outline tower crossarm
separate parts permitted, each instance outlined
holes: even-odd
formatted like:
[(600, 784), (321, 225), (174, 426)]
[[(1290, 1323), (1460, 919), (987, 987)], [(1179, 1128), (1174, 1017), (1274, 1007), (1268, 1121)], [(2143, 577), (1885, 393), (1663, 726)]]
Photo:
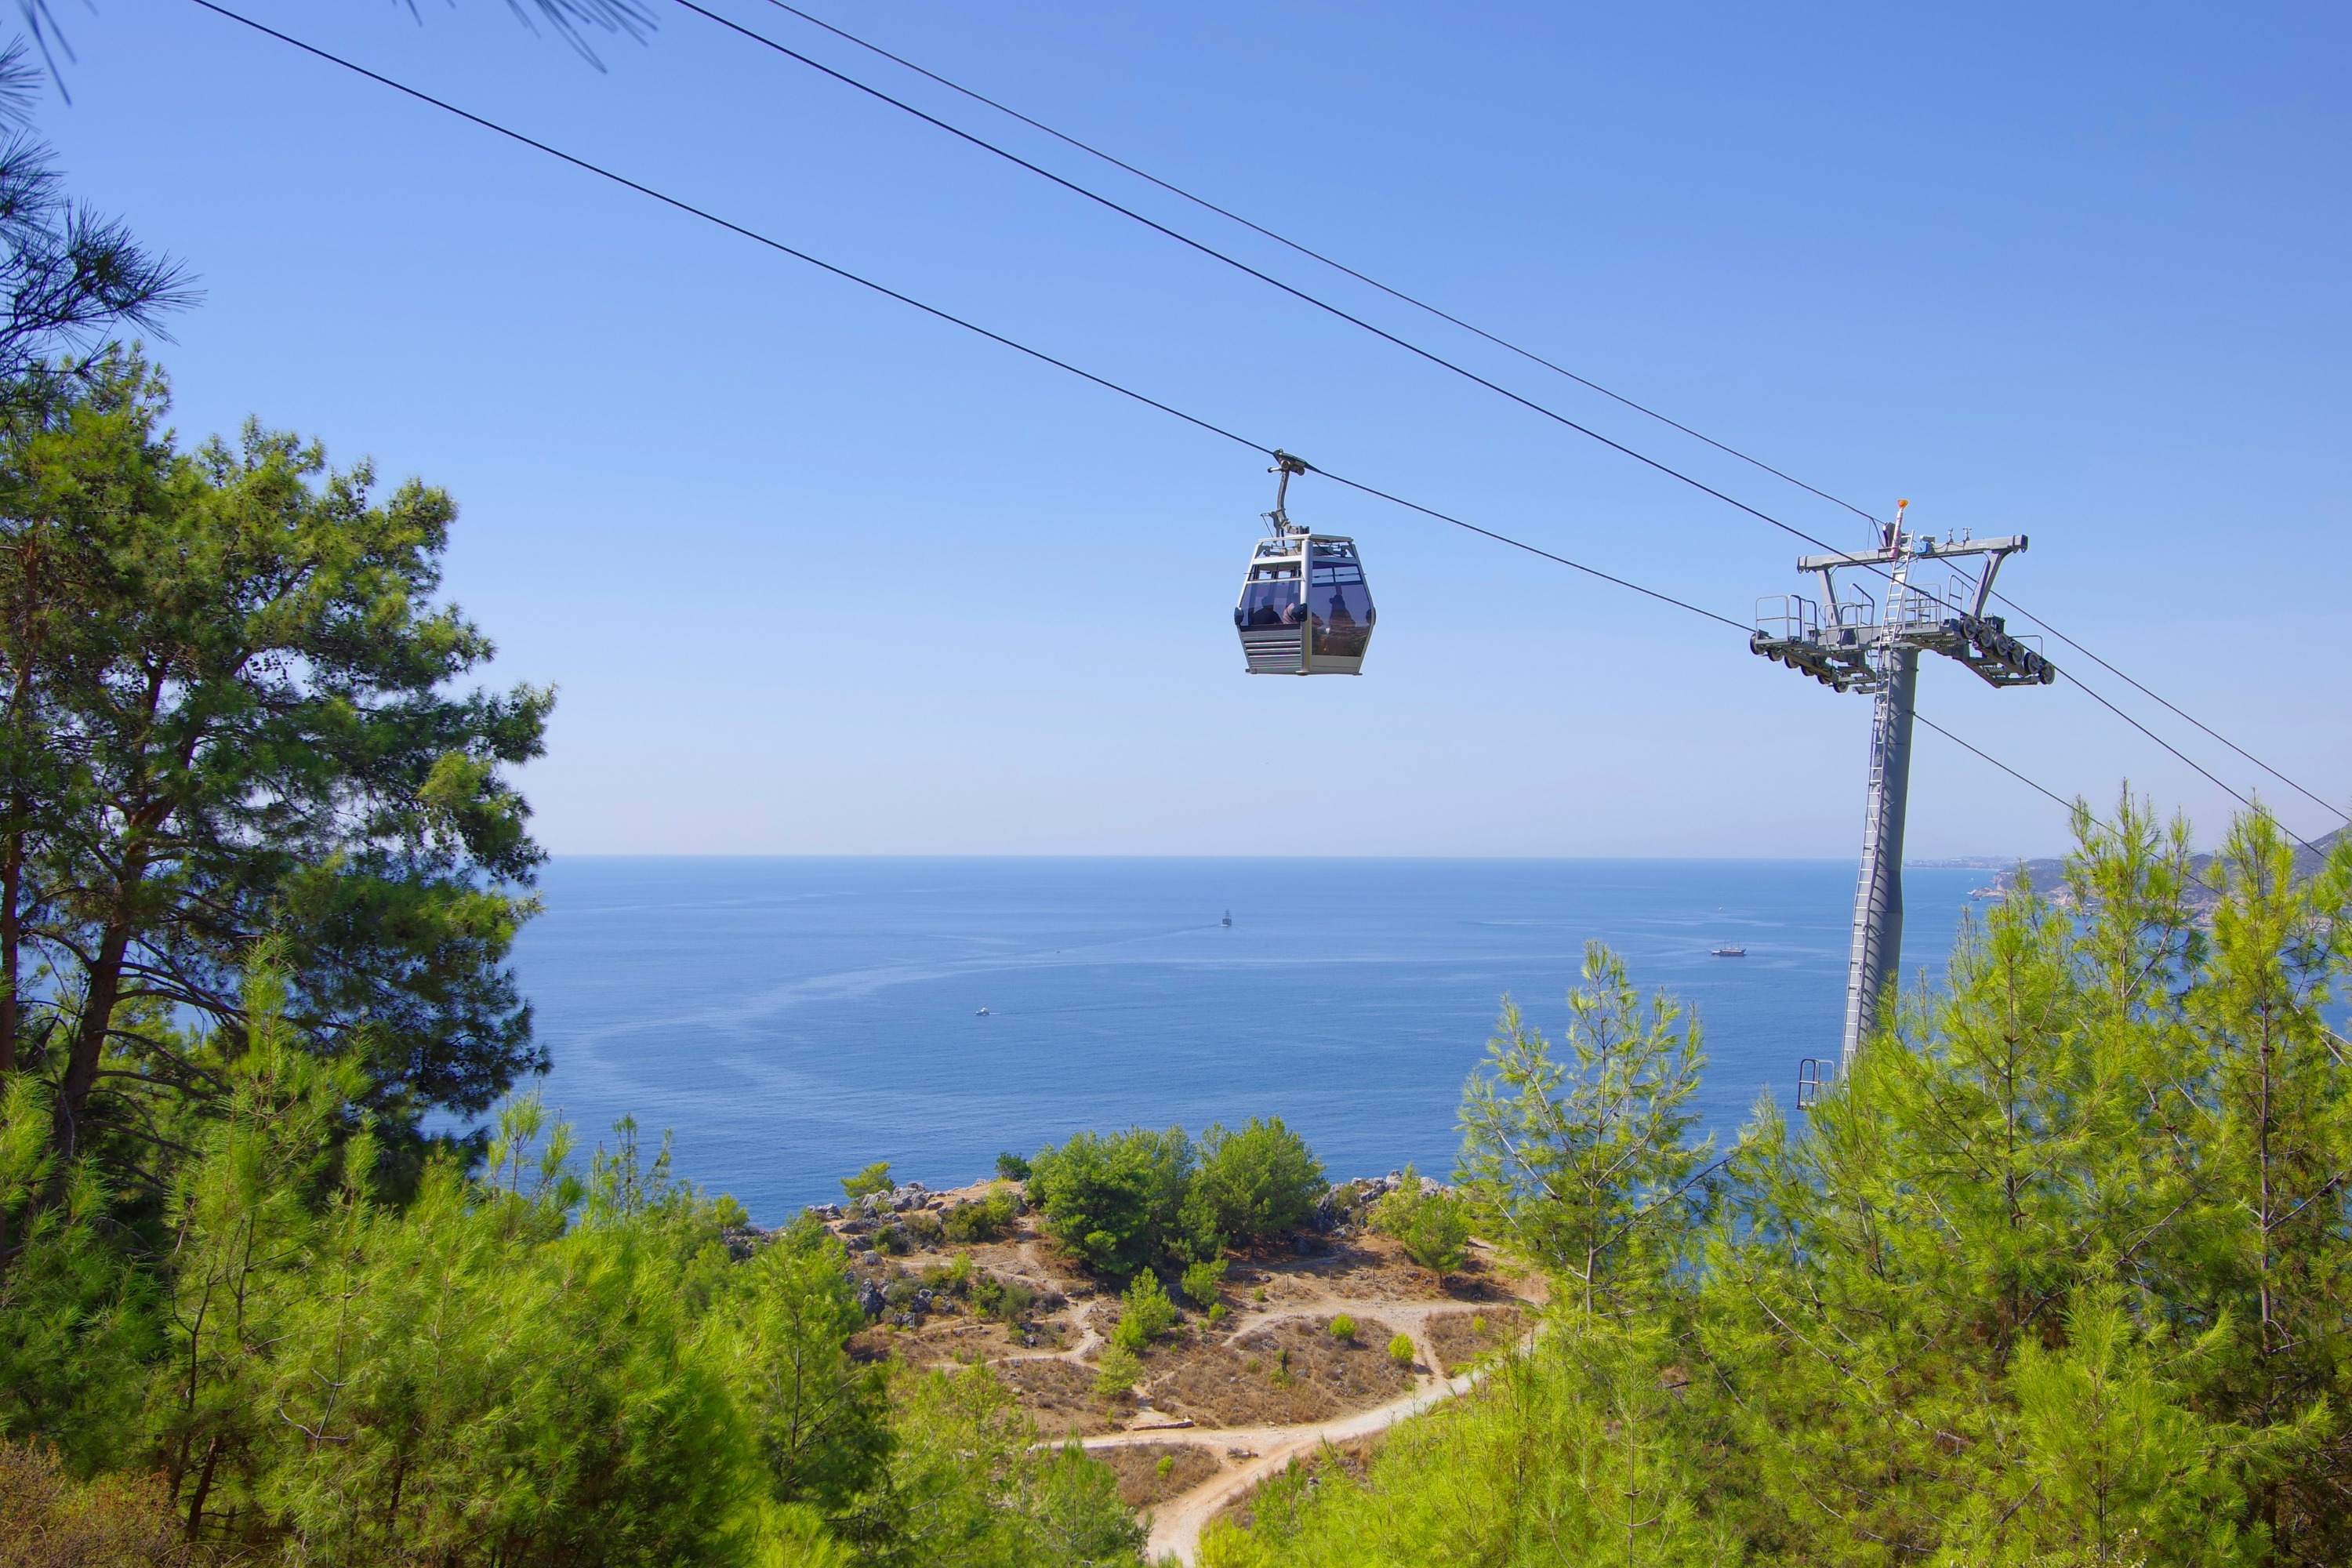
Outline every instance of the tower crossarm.
[(1794, 595), (1775, 595), (1758, 600), (1757, 629), (1750, 634), (1751, 651), (1802, 673), (1838, 691), (1874, 691), (1882, 674), (1870, 657), (1877, 643), (1876, 626), (1822, 625), (1819, 608), (1811, 600)]
[(1906, 645), (1945, 655), (1970, 668), (1991, 686), (2051, 685), (2058, 670), (2041, 651), (2007, 632), (2003, 617), (1958, 613), (1898, 632), (1898, 638)]
[(1990, 539), (1938, 542), (1932, 537), (1905, 538), (1899, 546), (1853, 552), (1836, 552), (1801, 557), (1796, 564), (1800, 572), (1815, 572), (1843, 567), (1889, 564), (1906, 556), (1917, 560), (1987, 554), (2001, 557), (2028, 549), (2029, 536), (2018, 535)]

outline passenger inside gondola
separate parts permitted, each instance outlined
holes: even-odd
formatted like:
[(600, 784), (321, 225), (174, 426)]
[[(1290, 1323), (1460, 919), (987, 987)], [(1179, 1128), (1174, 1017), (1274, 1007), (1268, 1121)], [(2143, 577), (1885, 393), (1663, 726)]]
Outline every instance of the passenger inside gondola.
[(1318, 582), (1310, 591), (1309, 604), (1314, 618), (1316, 652), (1342, 657), (1362, 657), (1376, 616), (1367, 587), (1360, 580), (1360, 572), (1349, 571), (1346, 574), (1358, 580), (1345, 583)]
[(1254, 581), (1246, 585), (1242, 602), (1235, 609), (1236, 624), (1245, 627), (1274, 627), (1297, 624), (1301, 612), (1298, 579), (1293, 578)]

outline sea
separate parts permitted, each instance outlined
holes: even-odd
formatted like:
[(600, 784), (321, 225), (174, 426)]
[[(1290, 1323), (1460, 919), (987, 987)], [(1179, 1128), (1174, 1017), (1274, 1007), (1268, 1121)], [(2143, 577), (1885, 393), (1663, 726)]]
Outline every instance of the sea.
[[(839, 1178), (877, 1160), (937, 1189), (988, 1175), (1001, 1150), (1026, 1154), (1085, 1129), (1233, 1126), (1276, 1115), (1310, 1142), (1335, 1179), (1402, 1168), (1450, 1173), (1458, 1149), (1457, 1106), (1507, 997), (1557, 1041), (1589, 942), (1616, 949), (1637, 986), (1677, 997), (1699, 1018), (1708, 1058), (1696, 1105), (1703, 1131), (1731, 1138), (1762, 1096), (1792, 1106), (1802, 1058), (1836, 1058), (1855, 870), (1852, 862), (1546, 859), (564, 858), (543, 868), (541, 914), (517, 942), (516, 967), (554, 1066), (537, 1089), (591, 1147), (628, 1115), (649, 1143), (669, 1134), (677, 1174), (738, 1199), (766, 1225), (840, 1194)], [(1913, 868), (1906, 872), (1905, 976), (1938, 983), (1981, 870)]]

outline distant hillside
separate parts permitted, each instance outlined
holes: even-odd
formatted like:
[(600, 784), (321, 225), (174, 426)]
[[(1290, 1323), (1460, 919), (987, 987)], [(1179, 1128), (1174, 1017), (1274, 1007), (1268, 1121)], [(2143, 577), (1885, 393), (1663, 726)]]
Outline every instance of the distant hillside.
[[(2072, 903), (2071, 892), (2064, 885), (2064, 861), (2054, 858), (2034, 858), (2014, 863), (1999, 872), (1989, 885), (1975, 890), (1972, 896), (1986, 899), (2004, 899), (2018, 890), (2021, 874), (2036, 889), (2061, 904)], [(2324, 859), (2347, 830), (2340, 829), (2312, 841), (2310, 847), (2297, 847), (2294, 858), (2294, 875), (2302, 879), (2316, 873)], [(2202, 914), (2220, 901), (2207, 879), (2193, 882), (2188, 890), (2189, 907)], [(2199, 879), (2208, 879), (2215, 857), (2209, 853), (2191, 856), (2190, 869)]]

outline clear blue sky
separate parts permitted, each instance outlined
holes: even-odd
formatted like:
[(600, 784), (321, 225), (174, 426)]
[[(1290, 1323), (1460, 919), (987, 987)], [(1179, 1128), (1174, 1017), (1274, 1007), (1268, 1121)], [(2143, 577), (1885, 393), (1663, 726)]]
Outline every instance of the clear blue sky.
[[(163, 351), (191, 437), (258, 416), (449, 488), (464, 508), (447, 587), (500, 643), (497, 676), (560, 685), (551, 755), (524, 782), (556, 851), (1852, 855), (1868, 710), (1752, 657), (1736, 635), (1312, 479), (1294, 489), (1294, 516), (1360, 539), (1383, 618), (1360, 680), (1244, 678), (1228, 617), (1239, 568), (1271, 493), (1261, 459), (389, 94), (174, 0), (59, 7), (79, 59), (41, 117), (79, 193), (194, 266), (207, 294)], [(2334, 799), (2352, 797), (2347, 692), (2347, 52), (2352, 18), (2340, 5), (998, 4), (812, 0), (809, 8), (1551, 354), (1592, 377), (1874, 508), (1907, 495), (1920, 526), (2033, 535), (2004, 586), (2117, 663)], [(647, 45), (605, 42), (603, 75), (494, 3), (246, 0), (248, 13), (1273, 444), (1745, 619), (1755, 595), (1795, 589), (1793, 541), (673, 7)], [(716, 6), (1227, 246), (1818, 532), (1862, 544), (1854, 520), (1101, 170), (750, 0)], [(2126, 775), (2212, 833), (2225, 799), (2069, 689), (1995, 692), (1943, 663), (1923, 679), (1922, 710), (2059, 791), (2109, 798)], [(1923, 732), (1910, 818), (1915, 856), (2051, 851), (2064, 835), (2050, 804)], [(2241, 788), (2253, 771), (2168, 721)], [(2281, 795), (2291, 825), (2315, 834), (2333, 821)]]

